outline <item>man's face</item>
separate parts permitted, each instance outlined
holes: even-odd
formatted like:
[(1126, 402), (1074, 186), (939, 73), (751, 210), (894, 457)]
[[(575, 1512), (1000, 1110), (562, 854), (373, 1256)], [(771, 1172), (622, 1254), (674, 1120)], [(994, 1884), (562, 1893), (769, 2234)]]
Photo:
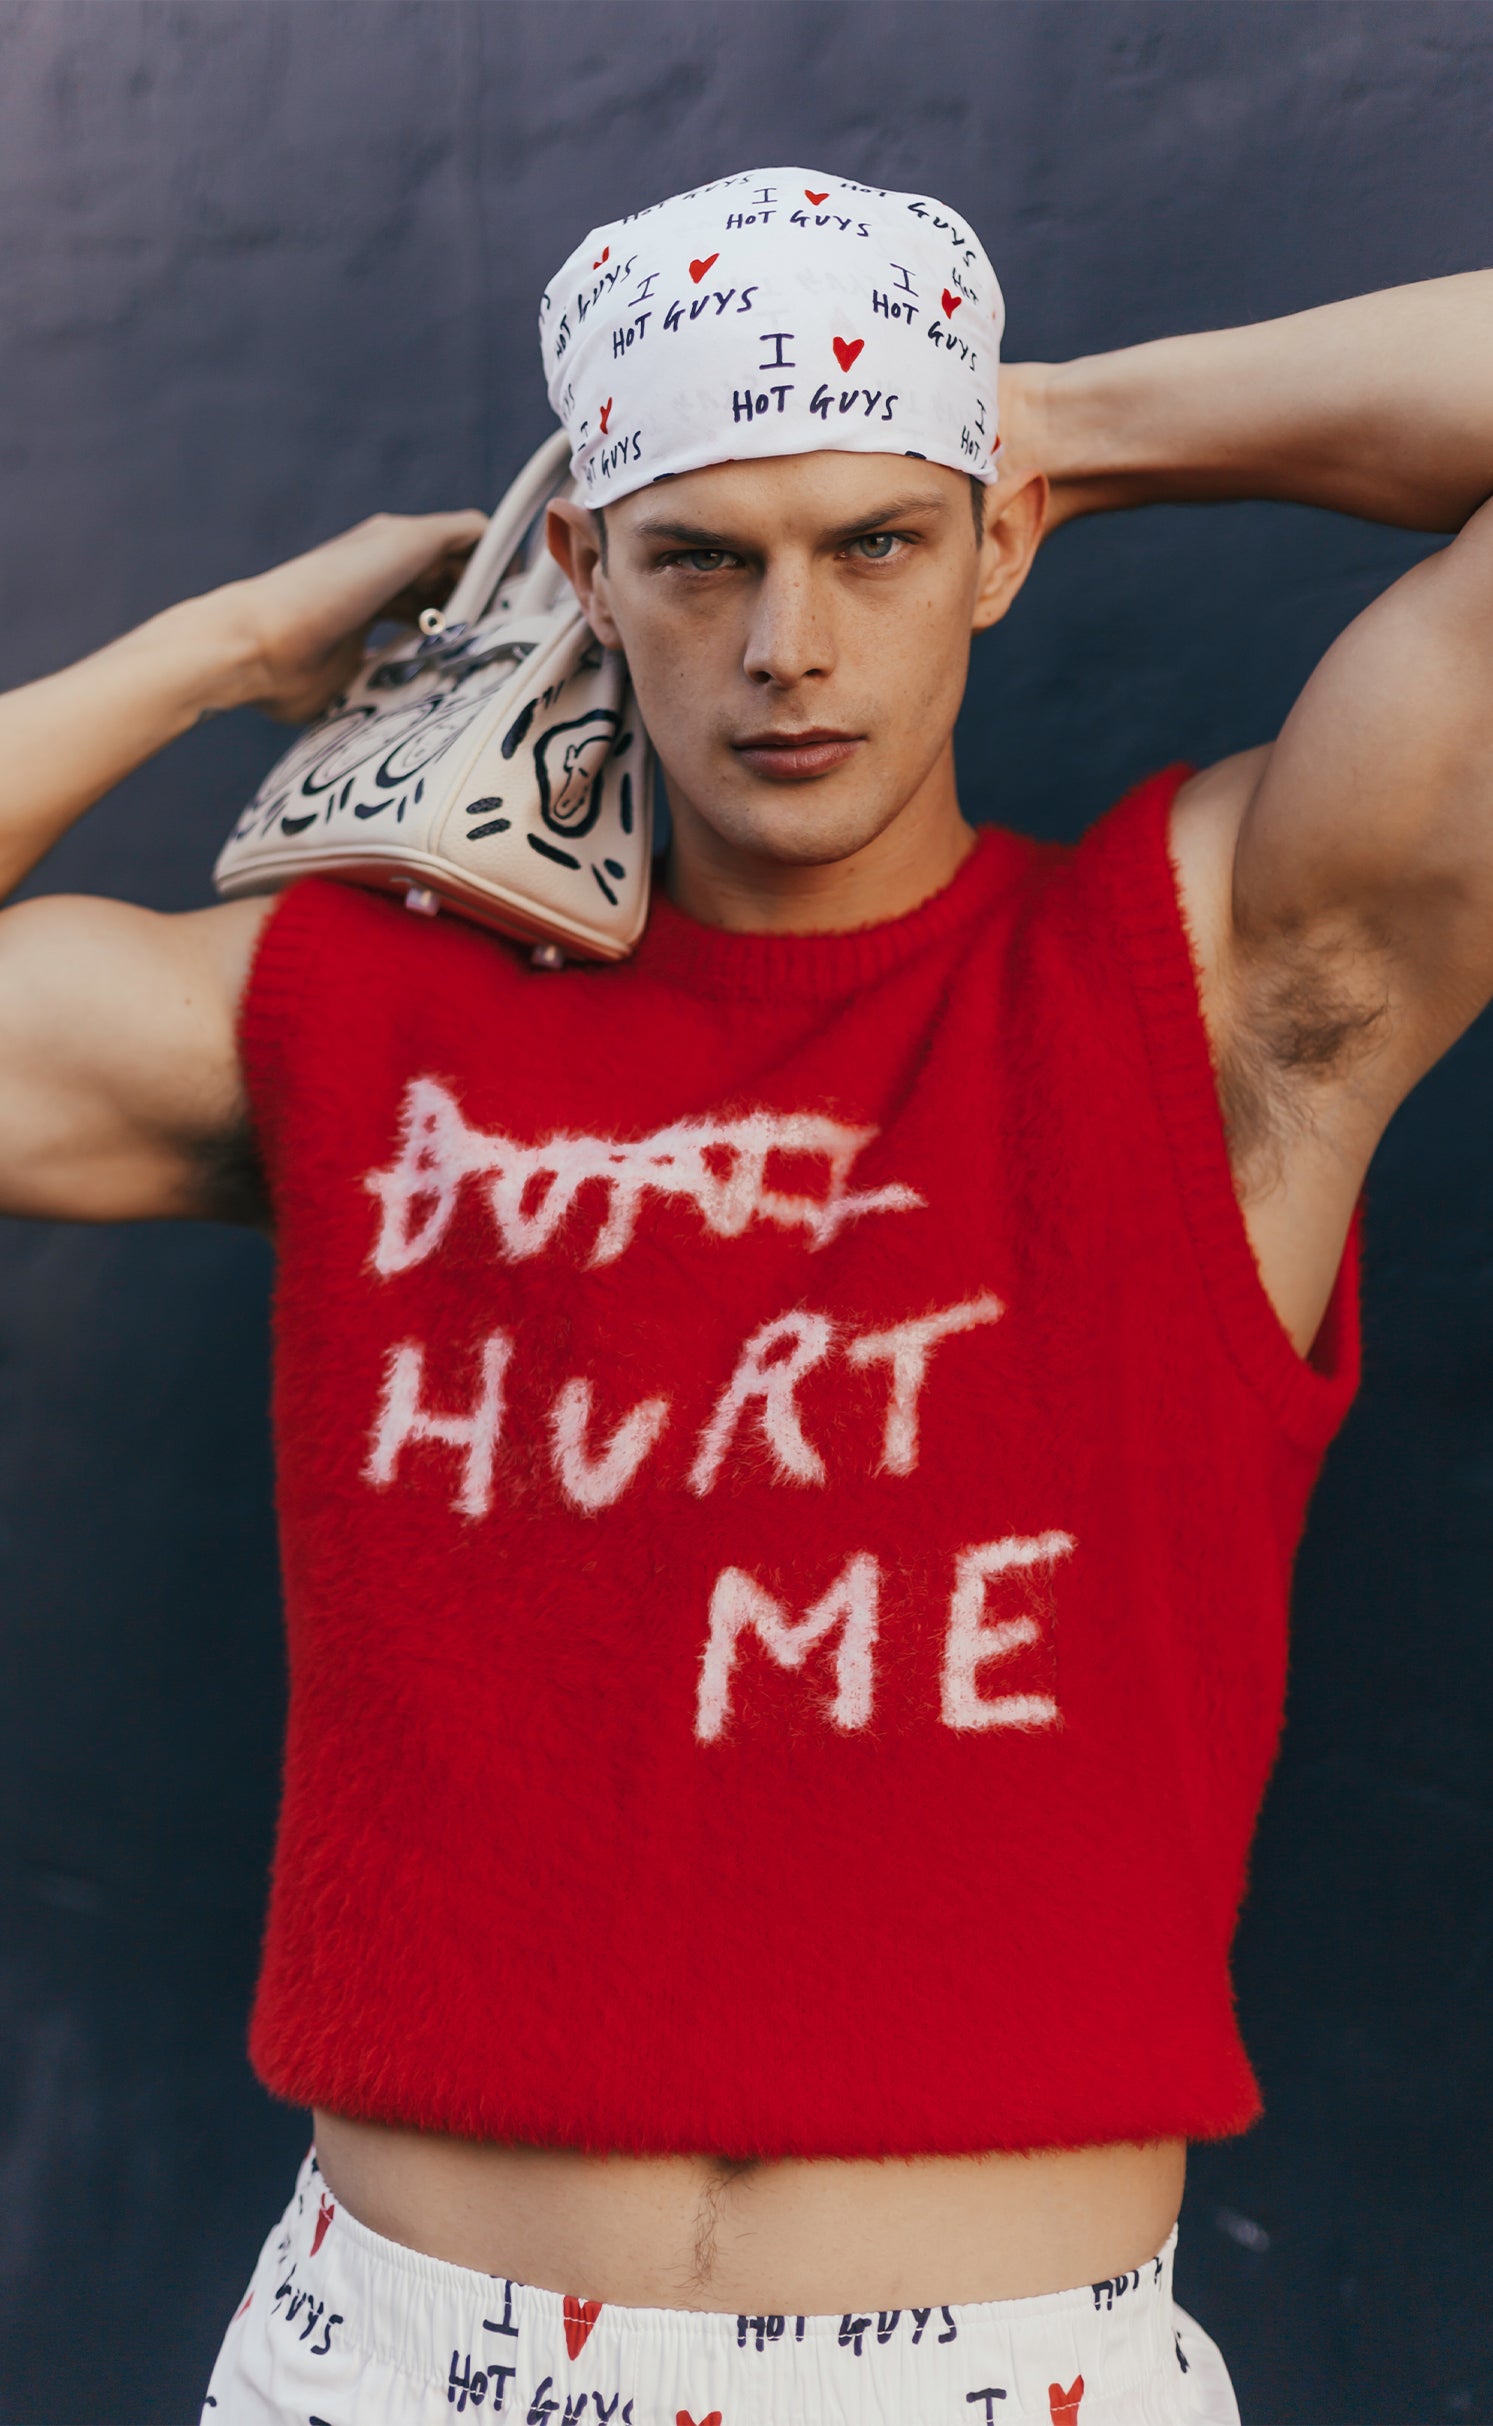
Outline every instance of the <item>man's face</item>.
[(951, 734), (964, 689), (971, 632), (996, 619), (1019, 586), (1037, 538), (1029, 513), (992, 513), (985, 545), (977, 543), (967, 476), (914, 458), (827, 452), (713, 466), (659, 482), (607, 508), (607, 564), (599, 563), (592, 517), (575, 507), (552, 508), (552, 540), (601, 639), (625, 652), (642, 716), (661, 760), (677, 819), (697, 819), (734, 852), (784, 862), (820, 864), (844, 859), (877, 837), (944, 770), (952, 790)]

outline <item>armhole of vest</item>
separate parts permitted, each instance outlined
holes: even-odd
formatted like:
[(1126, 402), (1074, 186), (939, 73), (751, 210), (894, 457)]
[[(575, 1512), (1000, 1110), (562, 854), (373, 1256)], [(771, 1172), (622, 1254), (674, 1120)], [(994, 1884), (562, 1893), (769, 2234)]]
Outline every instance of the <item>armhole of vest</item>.
[(1182, 1204), (1224, 1343), (1238, 1372), (1286, 1434), (1304, 1448), (1320, 1454), (1339, 1427), (1357, 1388), (1360, 1368), (1359, 1301), (1362, 1207), (1355, 1210), (1323, 1321), (1308, 1356), (1298, 1353), (1266, 1291), (1233, 1184), (1222, 1112), (1201, 1001), (1199, 976), (1168, 844), (1172, 800), (1193, 769), (1178, 764), (1152, 777), (1121, 800), (1094, 838), (1140, 1018), (1155, 1100), (1172, 1152)]
[(237, 1014), (239, 1056), (249, 1103), (251, 1124), (273, 1203), (278, 1195), (279, 1129), (285, 1090), (295, 1068), (297, 1028), (306, 1018), (306, 930), (317, 909), (323, 888), (313, 879), (304, 879), (280, 894), (260, 931)]

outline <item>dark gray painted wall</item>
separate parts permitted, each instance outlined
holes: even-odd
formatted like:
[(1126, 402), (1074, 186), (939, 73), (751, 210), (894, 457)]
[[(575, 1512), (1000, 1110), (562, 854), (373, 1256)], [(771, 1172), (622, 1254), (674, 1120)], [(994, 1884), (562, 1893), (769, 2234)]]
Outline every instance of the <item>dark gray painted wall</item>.
[[(1048, 355), (1275, 312), (1493, 257), (1493, 11), (1434, 0), (805, 5), (301, 0), (10, 0), (0, 19), (0, 681), (44, 671), (171, 598), (287, 553), (370, 509), (488, 501), (545, 425), (532, 322), (539, 286), (591, 220), (768, 156), (941, 193), (981, 227), (1009, 290), (1012, 350)], [(266, 1251), (218, 1230), (90, 1234), (0, 1226), (0, 1877), (0, 2415), (6, 2422), (183, 2422), (305, 2135), (256, 2091), (240, 2054), (274, 1799), (280, 1672), (264, 1426)], [(1395, 1125), (1371, 1191), (1367, 1389), (1323, 1483), (1301, 1572), (1290, 1739), (1266, 1814), (1239, 1958), (1240, 1995), (1271, 2111), (1250, 2139), (1196, 2158), (1185, 2223), (1182, 2291), (1230, 2351), (1248, 2423), (1493, 2420), (1490, 1899), (1493, 1876), (1493, 1261), (1487, 1247), (1493, 1033), (1472, 1034)], [(1071, 834), (1140, 770), (1267, 736), (1327, 639), (1418, 551), (1404, 538), (1285, 509), (1159, 512), (1064, 535), (1007, 632), (982, 643), (960, 742), (970, 805), (1040, 831)], [(42, 878), (176, 907), (201, 899), (218, 834), (278, 743), (249, 716), (200, 731), (99, 809)]]

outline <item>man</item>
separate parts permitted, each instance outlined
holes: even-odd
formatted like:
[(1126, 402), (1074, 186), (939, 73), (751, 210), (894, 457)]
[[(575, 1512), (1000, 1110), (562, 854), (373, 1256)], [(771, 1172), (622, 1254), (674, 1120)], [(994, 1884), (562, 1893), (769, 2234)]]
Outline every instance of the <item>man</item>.
[[(982, 250), (943, 205), (786, 168), (705, 188), (589, 236), (545, 298), (546, 359), (582, 486), (549, 533), (596, 633), (621, 650), (669, 784), (674, 840), (647, 937), (630, 964), (550, 973), (478, 930), (328, 884), (170, 919), (107, 903), (42, 899), (0, 915), (0, 1187), (8, 1212), (85, 1219), (251, 1215), (267, 1187), (281, 1255), (276, 1412), (293, 1683), (286, 1795), (253, 2054), (275, 2091), (316, 2109), (316, 2150), (229, 2333), (205, 2415), (355, 2426), (449, 2415), (785, 2426), (885, 2419), (1234, 2420), (1223, 2362), (1169, 2292), (1186, 2139), (1242, 2129), (1259, 2105), (1231, 2014), (1226, 1953), (1281, 1709), (1286, 1575), (1315, 1467), (1355, 1385), (1352, 1215), (1392, 1110), (1493, 993), (1493, 698), (1483, 648), (1493, 601), (1493, 277), (1452, 278), (1263, 325), (1004, 375), (996, 425), (999, 292)], [(1142, 787), (1071, 854), (964, 823), (951, 753), (971, 634), (1005, 615), (1045, 534), (1076, 514), (1161, 498), (1290, 497), (1458, 536), (1349, 627), (1269, 747)], [(10, 885), (93, 800), (201, 714), (250, 700), (303, 719), (344, 684), (372, 619), (443, 593), (480, 517), (379, 518), (286, 567), (181, 606), (0, 707), (9, 783), (0, 827)]]

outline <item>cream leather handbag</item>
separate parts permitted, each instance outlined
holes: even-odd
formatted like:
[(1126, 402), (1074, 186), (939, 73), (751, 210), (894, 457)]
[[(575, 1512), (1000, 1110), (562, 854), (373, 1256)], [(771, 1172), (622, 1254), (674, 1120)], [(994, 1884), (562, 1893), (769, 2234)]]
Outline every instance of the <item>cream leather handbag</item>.
[(495, 512), (444, 612), (426, 610), (421, 631), (371, 653), (350, 687), (275, 766), (239, 819), (213, 870), (218, 893), (230, 897), (280, 889), (302, 874), (319, 873), (401, 893), (412, 908), (432, 913), (443, 905), (537, 947), (535, 958), (553, 965), (564, 954), (615, 961), (634, 949), (646, 921), (652, 837), (653, 753), (631, 697), (625, 661), (596, 641), (543, 541), (542, 510), (551, 497), (570, 494), (565, 433), (557, 432), (537, 451)]

